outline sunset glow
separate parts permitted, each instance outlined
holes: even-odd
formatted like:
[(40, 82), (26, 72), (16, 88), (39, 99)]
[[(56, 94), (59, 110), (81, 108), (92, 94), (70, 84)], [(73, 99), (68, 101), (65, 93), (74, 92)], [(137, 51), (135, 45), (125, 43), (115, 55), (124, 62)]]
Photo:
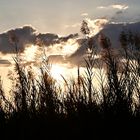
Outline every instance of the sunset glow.
[(65, 139), (70, 139), (77, 138), (81, 140), (85, 138), (90, 140), (98, 138), (104, 140), (110, 138), (119, 138), (139, 137), (140, 123), (140, 0), (0, 0), (0, 92), (0, 139), (17, 140), (38, 139), (42, 140)]
[(66, 55), (64, 56), (69, 55), (70, 55), (76, 51), (79, 47), (79, 46), (75, 39), (70, 39), (66, 42), (62, 42), (58, 44), (56, 44), (49, 46), (46, 48), (46, 52), (47, 56), (54, 55)]
[[(50, 71), (51, 75), (57, 82), (61, 82), (64, 83), (64, 79), (63, 78), (67, 79), (67, 80), (69, 79), (73, 79), (73, 81), (76, 77), (77, 79), (78, 71), (78, 67), (74, 66), (76, 67), (71, 67), (70, 64), (52, 64)], [(80, 74), (83, 75), (85, 72), (85, 68), (82, 68), (81, 66), (80, 70)]]
[(58, 81), (56, 82), (60, 82), (61, 81), (62, 83), (62, 74), (63, 76), (66, 75), (67, 69), (66, 67), (62, 67), (61, 65), (54, 64), (56, 65), (52, 65), (50, 72), (52, 77), (56, 80)]
[(35, 58), (35, 54), (37, 50), (37, 47), (39, 46), (31, 45), (30, 46), (26, 48), (24, 52), (24, 56), (26, 61), (33, 61)]

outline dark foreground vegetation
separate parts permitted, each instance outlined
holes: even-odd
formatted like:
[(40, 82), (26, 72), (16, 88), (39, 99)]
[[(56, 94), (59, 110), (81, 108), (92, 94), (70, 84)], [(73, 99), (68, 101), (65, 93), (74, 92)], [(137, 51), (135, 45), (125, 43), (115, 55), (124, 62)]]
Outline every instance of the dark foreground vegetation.
[[(17, 77), (15, 77), (16, 82), (13, 86), (11, 91), (12, 97), (11, 99), (7, 99), (1, 85), (0, 90), (0, 137), (11, 139), (12, 138), (21, 140), (24, 139), (63, 139), (61, 138), (69, 139), (80, 138), (90, 139), (109, 138), (113, 139), (131, 136), (135, 137), (139, 135), (140, 125), (140, 52), (137, 50), (140, 44), (139, 38), (134, 37), (130, 39), (130, 34), (128, 35), (122, 32), (120, 39), (122, 45), (121, 52), (124, 55), (118, 56), (113, 52), (109, 39), (103, 35), (100, 36), (100, 43), (102, 50), (100, 61), (96, 61), (94, 48), (88, 37), (89, 42), (88, 46), (90, 50), (87, 55), (85, 76), (80, 75), (80, 67), (78, 70), (77, 78), (69, 83), (64, 77), (65, 85), (65, 89), (62, 90), (50, 76), (47, 64), (42, 65), (45, 66), (40, 69), (41, 73), (38, 80), (35, 76), (32, 71), (23, 67), (18, 57), (15, 60), (15, 72), (17, 73)], [(96, 75), (98, 78), (100, 84), (98, 89), (95, 88), (93, 78), (94, 74), (91, 69), (95, 66), (98, 67), (100, 71)], [(102, 71), (104, 66), (104, 72)]]

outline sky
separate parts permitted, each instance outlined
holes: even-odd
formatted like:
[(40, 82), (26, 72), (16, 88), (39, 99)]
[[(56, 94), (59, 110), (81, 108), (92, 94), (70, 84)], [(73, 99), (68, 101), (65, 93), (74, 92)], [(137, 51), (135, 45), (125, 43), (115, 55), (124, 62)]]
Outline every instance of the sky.
[[(0, 0), (0, 33), (14, 28), (21, 27), (25, 25), (31, 25), (36, 28), (39, 32), (47, 32), (56, 33), (62, 35), (64, 35), (76, 32), (79, 30), (79, 25), (84, 18), (87, 17), (93, 19), (94, 19), (102, 17), (112, 18), (110, 19), (117, 21), (134, 21), (139, 20), (140, 16), (139, 9), (140, 4), (140, 0)], [(118, 6), (123, 6), (121, 7)]]
[[(55, 60), (64, 61), (62, 56), (66, 56), (71, 54), (75, 54), (72, 63), (75, 62), (79, 63), (83, 60), (84, 50), (85, 47), (78, 45), (75, 37), (77, 37), (76, 33), (79, 34), (82, 21), (84, 19), (88, 22), (88, 26), (94, 28), (90, 28), (95, 32), (91, 32), (91, 35), (95, 35), (97, 33), (101, 30), (104, 23), (113, 22), (140, 22), (140, 11), (139, 13), (140, 0), (0, 0), (0, 70), (2, 78), (5, 83), (5, 87), (9, 87), (7, 80), (8, 80), (7, 75), (9, 71), (13, 68), (13, 58), (12, 54), (13, 50), (9, 41), (9, 36), (12, 31), (19, 37), (19, 42), (18, 46), (22, 51), (23, 58), (26, 57), (26, 61), (25, 64), (29, 65), (35, 62), (36, 64), (36, 57), (38, 61), (42, 55), (41, 51), (37, 51), (40, 49), (39, 46), (36, 46), (36, 39), (44, 40), (47, 44), (46, 45), (47, 55), (52, 57)], [(55, 70), (62, 73), (68, 69), (70, 69), (71, 64), (68, 63), (66, 66), (59, 66), (55, 65), (53, 72), (56, 78), (58, 74)], [(56, 42), (56, 39), (58, 42), (52, 46), (49, 44)], [(76, 51), (78, 47), (81, 47), (80, 51)], [(79, 57), (79, 52), (81, 53), (81, 57)], [(51, 34), (43, 34), (48, 32)], [(37, 57), (36, 56), (37, 53), (39, 53)], [(140, 23), (137, 27), (139, 28)], [(116, 34), (116, 32), (113, 33)]]

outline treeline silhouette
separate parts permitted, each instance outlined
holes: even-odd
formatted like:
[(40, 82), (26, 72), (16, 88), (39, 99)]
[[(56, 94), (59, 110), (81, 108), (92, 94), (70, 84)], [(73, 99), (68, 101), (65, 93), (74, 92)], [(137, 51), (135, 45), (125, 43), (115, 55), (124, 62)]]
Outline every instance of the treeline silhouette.
[[(140, 41), (140, 37), (131, 33), (122, 32), (120, 36), (121, 48), (121, 56), (116, 54), (111, 46), (110, 40), (105, 35), (101, 34), (99, 38), (100, 46), (102, 47), (100, 61), (96, 61), (95, 57), (96, 53), (94, 44), (91, 43), (91, 39), (87, 37), (88, 45), (88, 52), (85, 60), (86, 66), (85, 76), (80, 74), (80, 67), (77, 71), (77, 78), (69, 83), (63, 76), (65, 89), (65, 90), (58, 86), (55, 81), (50, 75), (47, 62), (44, 63), (42, 68), (40, 68), (41, 73), (38, 79), (31, 70), (24, 67), (21, 63), (19, 56), (15, 57), (15, 71), (17, 75), (13, 78), (16, 84), (13, 84), (11, 92), (11, 99), (8, 99), (3, 90), (2, 83), (0, 86), (0, 137), (6, 139), (14, 138), (15, 139), (52, 139), (54, 138), (59, 139), (66, 138), (64, 139), (82, 138), (85, 136), (86, 139), (113, 138), (121, 138), (121, 135), (126, 136), (136, 136), (139, 134), (140, 124), (140, 72), (140, 54), (139, 49)], [(99, 83), (99, 87), (95, 89), (93, 78), (95, 76), (92, 70), (94, 67), (98, 67), (99, 71), (96, 75)]]

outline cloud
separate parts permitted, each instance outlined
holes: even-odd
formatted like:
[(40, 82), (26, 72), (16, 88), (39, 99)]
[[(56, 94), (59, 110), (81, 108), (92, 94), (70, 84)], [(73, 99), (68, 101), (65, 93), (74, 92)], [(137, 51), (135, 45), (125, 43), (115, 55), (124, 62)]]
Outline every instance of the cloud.
[[(17, 49), (21, 52), (24, 52), (27, 46), (33, 45), (37, 45), (42, 44), (46, 46), (46, 47), (56, 43), (65, 42), (70, 39), (76, 38), (79, 35), (77, 34), (71, 34), (67, 36), (61, 37), (58, 36), (58, 35), (51, 33), (41, 34), (43, 33), (37, 33), (37, 30), (34, 28), (30, 26), (23, 26), (23, 27), (10, 30), (4, 33), (0, 34), (0, 53), (7, 54), (15, 53), (16, 47), (17, 45)], [(16, 45), (15, 43), (16, 41)]]
[(125, 10), (129, 8), (129, 6), (124, 4), (112, 4), (114, 5), (102, 6), (98, 6), (97, 9), (112, 9)]
[[(74, 34), (69, 34), (71, 35), (65, 36), (59, 37), (59, 36), (55, 34), (48, 33), (46, 34), (41, 34), (37, 35), (37, 40), (38, 38), (40, 42), (41, 40), (41, 44), (45, 45), (46, 47), (52, 45), (57, 44), (61, 44), (62, 42), (66, 42), (70, 39), (74, 39), (78, 37), (78, 33)], [(36, 44), (37, 45), (38, 45), (37, 41)]]
[(117, 10), (116, 15), (120, 15), (123, 14), (123, 11), (119, 10), (121, 11), (118, 11)]
[[(15, 41), (16, 41), (17, 45), (18, 43), (17, 48), (22, 52), (23, 52), (25, 48), (25, 45), (28, 44), (33, 44), (35, 41), (35, 31), (37, 31), (33, 28), (29, 26), (23, 26), (25, 27), (14, 29), (13, 29), (5, 33), (1, 34), (0, 35), (0, 52), (5, 54), (7, 53), (11, 53), (15, 52), (15, 45), (14, 45), (12, 41)], [(11, 42), (10, 38), (12, 38), (12, 40)], [(13, 40), (14, 39), (16, 38), (16, 40)]]
[[(48, 46), (54, 43), (59, 39), (58, 35), (50, 33), (43, 34), (39, 33), (40, 34), (36, 35), (36, 40), (35, 44), (38, 45), (42, 45), (43, 43), (43, 45)], [(42, 44), (40, 44), (40, 43), (41, 43)]]
[(79, 34), (78, 36), (78, 33), (74, 33), (76, 34), (71, 34), (67, 36), (63, 37), (61, 37), (59, 38), (59, 42), (65, 42), (69, 40), (70, 39), (74, 39), (78, 38)]
[(0, 59), (0, 66), (10, 66), (11, 64), (8, 60), (4, 59)]
[(125, 10), (129, 8), (129, 6), (127, 5), (121, 4), (123, 5), (117, 4), (115, 5), (111, 5), (112, 8), (121, 10)]
[(72, 54), (77, 50), (79, 46), (76, 41), (78, 39), (70, 39), (66, 41), (64, 41), (66, 42), (62, 41), (56, 44), (51, 45), (46, 48), (46, 52), (47, 56), (49, 56), (54, 55), (52, 56), (56, 55), (56, 56), (60, 55), (67, 56)]
[(108, 9), (110, 7), (102, 6), (98, 6), (97, 9)]
[(86, 17), (84, 16), (88, 16), (88, 13), (82, 13), (81, 16)]
[(52, 63), (65, 63), (65, 59), (63, 55), (50, 55), (48, 58), (49, 62)]

